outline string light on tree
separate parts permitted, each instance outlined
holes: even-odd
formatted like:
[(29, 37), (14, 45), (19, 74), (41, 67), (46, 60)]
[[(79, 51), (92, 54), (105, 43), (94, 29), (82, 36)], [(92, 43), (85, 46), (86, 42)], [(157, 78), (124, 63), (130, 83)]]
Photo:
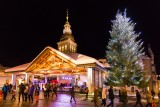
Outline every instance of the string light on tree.
[(135, 85), (139, 87), (145, 87), (147, 86), (149, 81), (149, 77), (147, 77), (145, 71), (143, 71), (143, 65), (141, 59), (144, 54), (143, 50), (145, 49), (142, 47), (143, 43), (142, 40), (139, 40), (140, 33), (135, 33), (134, 29), (136, 24), (137, 23), (133, 23), (131, 19), (126, 16), (126, 10), (122, 15), (122, 12), (118, 11), (116, 15), (116, 19), (112, 21), (113, 25), (112, 26), (111, 25), (112, 29), (110, 32), (110, 36), (111, 38), (107, 46), (106, 56), (107, 60), (111, 67), (109, 71), (109, 76), (110, 77), (106, 78), (106, 84), (110, 84), (116, 86), (122, 86), (126, 85), (130, 86), (131, 85)]

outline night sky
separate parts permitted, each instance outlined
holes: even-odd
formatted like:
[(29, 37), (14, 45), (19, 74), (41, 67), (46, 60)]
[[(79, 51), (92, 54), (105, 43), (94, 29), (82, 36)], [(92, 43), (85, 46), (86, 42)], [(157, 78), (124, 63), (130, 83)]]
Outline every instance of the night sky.
[(77, 48), (79, 53), (90, 56), (96, 58), (104, 58), (107, 45), (110, 37), (109, 32), (111, 29), (111, 20), (114, 20), (116, 14), (118, 10), (123, 11), (127, 8), (127, 16), (137, 24), (135, 28), (136, 33), (141, 32), (140, 38), (144, 43), (145, 51), (147, 55), (148, 43), (151, 47), (155, 56), (155, 63), (157, 67), (157, 71), (159, 71), (160, 59), (160, 43), (159, 39), (160, 33), (160, 2), (152, 0), (94, 0), (96, 1), (90, 0), (75, 0), (71, 1), (67, 0), (22, 0), (18, 1), (12, 0), (0, 0), (0, 60), (0, 64), (7, 67), (11, 67), (30, 62), (47, 46), (50, 46), (57, 49), (57, 43), (60, 39), (63, 31), (63, 27), (65, 23), (66, 19), (66, 11), (68, 7), (69, 13), (69, 21), (71, 25), (72, 33), (78, 46)]

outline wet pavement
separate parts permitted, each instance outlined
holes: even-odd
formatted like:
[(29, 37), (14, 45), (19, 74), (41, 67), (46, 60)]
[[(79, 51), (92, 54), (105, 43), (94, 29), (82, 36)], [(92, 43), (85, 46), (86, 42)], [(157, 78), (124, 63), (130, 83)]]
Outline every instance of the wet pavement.
[[(14, 101), (9, 100), (11, 99), (11, 95), (9, 95), (7, 96), (7, 100), (5, 101), (1, 101), (0, 103), (0, 107), (94, 107), (94, 103), (92, 102), (93, 96), (94, 95), (89, 95), (89, 98), (87, 99), (85, 99), (85, 95), (83, 94), (76, 94), (75, 97), (77, 102), (75, 104), (74, 100), (73, 102), (70, 102), (70, 94), (66, 93), (58, 93), (58, 97), (56, 100), (55, 96), (52, 98), (47, 99), (43, 97), (43, 93), (41, 91), (40, 97), (38, 102), (36, 102), (34, 101), (33, 103), (29, 102), (18, 102), (18, 96), (17, 98), (18, 94), (16, 96), (16, 100)], [(127, 104), (127, 107), (133, 107), (136, 102), (135, 95), (129, 95), (129, 100)], [(115, 105), (114, 107), (122, 107), (122, 104), (120, 103), (119, 102), (117, 95), (114, 101)], [(143, 97), (142, 102), (144, 107), (146, 105), (146, 101)], [(109, 104), (110, 100), (108, 98), (107, 100), (107, 104)], [(101, 100), (99, 100), (99, 107), (101, 107), (100, 104), (101, 104)], [(156, 107), (160, 107), (160, 106), (156, 106)]]

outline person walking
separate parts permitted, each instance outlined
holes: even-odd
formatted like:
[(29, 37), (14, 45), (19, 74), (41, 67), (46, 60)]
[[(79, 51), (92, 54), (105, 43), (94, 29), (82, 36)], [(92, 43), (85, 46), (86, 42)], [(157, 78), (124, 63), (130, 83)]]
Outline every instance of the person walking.
[(52, 98), (55, 93), (55, 95), (57, 100), (57, 90), (58, 86), (59, 85), (55, 84), (52, 89)]
[(25, 86), (22, 82), (19, 86), (19, 95), (18, 98), (20, 103), (20, 98), (22, 95), (22, 101), (24, 101), (24, 94)]
[(108, 89), (110, 102), (107, 106), (107, 107), (112, 106), (110, 107), (114, 107), (114, 98), (113, 87), (111, 85), (109, 91)]
[(2, 87), (3, 99), (5, 102), (6, 100), (8, 89), (5, 83), (3, 87)]
[(102, 99), (102, 88), (100, 86), (98, 89), (99, 94), (99, 98)]
[(71, 95), (71, 96), (70, 102), (72, 102), (72, 97), (73, 99), (76, 104), (75, 96), (75, 92), (74, 87), (73, 85), (70, 91)]
[(121, 89), (119, 89), (119, 102), (122, 102), (122, 96)]
[(24, 94), (24, 98), (25, 102), (27, 102), (28, 94), (28, 84), (26, 84), (25, 87)]
[(144, 107), (149, 107), (147, 106), (152, 107), (152, 96), (150, 92), (148, 91), (147, 90), (146, 95), (147, 105)]
[(93, 100), (95, 107), (99, 107), (98, 104), (98, 96), (99, 92), (97, 87), (95, 87), (94, 90), (94, 95)]
[(86, 95), (86, 99), (88, 99), (88, 96), (89, 90), (87, 86), (85, 90)]
[(35, 91), (35, 97), (37, 103), (39, 100), (39, 94), (40, 88), (38, 84), (36, 84)]
[(155, 91), (153, 89), (151, 90), (152, 100), (154, 100), (155, 95)]
[(105, 107), (106, 106), (106, 102), (107, 90), (104, 86), (102, 90), (102, 104), (101, 105)]
[(141, 95), (139, 91), (137, 89), (136, 92), (136, 96), (137, 100), (135, 105), (133, 106), (136, 107), (137, 107), (138, 103), (141, 107), (143, 107), (142, 103), (141, 102)]
[(50, 90), (51, 88), (49, 83), (46, 83), (45, 88), (46, 86), (46, 92), (45, 90), (46, 94), (46, 98), (50, 98), (49, 97)]
[(12, 95), (11, 102), (13, 99), (16, 100), (15, 96), (15, 92), (13, 88), (10, 92)]
[(28, 93), (29, 103), (31, 99), (33, 103), (33, 97), (34, 89), (34, 85), (31, 84), (28, 90)]
[(9, 93), (11, 93), (13, 85), (11, 84), (9, 84), (9, 91), (8, 89)]
[(123, 107), (126, 107), (128, 100), (127, 96), (127, 92), (126, 87), (123, 87), (121, 91), (123, 92), (121, 92), (122, 96), (122, 99)]

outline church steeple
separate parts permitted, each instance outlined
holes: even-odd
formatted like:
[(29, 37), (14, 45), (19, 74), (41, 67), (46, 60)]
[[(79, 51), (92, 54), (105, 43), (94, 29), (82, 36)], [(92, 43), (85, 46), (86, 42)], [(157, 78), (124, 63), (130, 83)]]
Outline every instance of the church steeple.
[(66, 21), (64, 25), (63, 34), (60, 39), (60, 42), (56, 43), (58, 44), (58, 50), (67, 54), (72, 53), (76, 53), (77, 49), (77, 44), (75, 43), (74, 36), (72, 34), (71, 26), (68, 19), (69, 19), (68, 13), (68, 9), (67, 8), (66, 15)]
[(69, 20), (68, 13), (68, 8), (66, 12), (67, 13), (66, 18), (66, 20), (63, 31), (63, 34), (72, 34), (71, 27), (71, 25), (69, 23), (68, 18)]

